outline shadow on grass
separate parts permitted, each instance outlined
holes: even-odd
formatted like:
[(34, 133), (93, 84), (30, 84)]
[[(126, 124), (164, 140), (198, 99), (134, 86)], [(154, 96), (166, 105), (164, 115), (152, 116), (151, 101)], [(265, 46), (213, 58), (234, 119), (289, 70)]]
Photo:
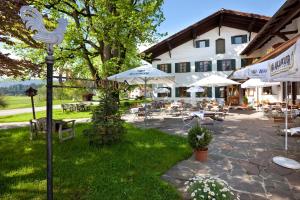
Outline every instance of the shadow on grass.
[[(76, 126), (76, 137), (72, 140), (61, 143), (58, 140), (58, 136), (54, 135), (53, 149), (54, 173), (54, 194), (56, 199), (172, 199), (181, 199), (178, 193), (172, 186), (161, 180), (160, 176), (177, 162), (190, 156), (191, 150), (187, 145), (184, 138), (168, 135), (154, 129), (144, 130), (138, 129), (126, 124), (128, 132), (120, 143), (100, 148), (92, 147), (88, 145), (88, 139), (82, 135), (82, 130), (89, 126), (80, 124)], [(46, 191), (46, 161), (45, 140), (43, 136), (33, 141), (29, 141), (29, 136), (28, 129), (24, 128), (0, 131), (0, 195), (6, 199), (45, 199)]]

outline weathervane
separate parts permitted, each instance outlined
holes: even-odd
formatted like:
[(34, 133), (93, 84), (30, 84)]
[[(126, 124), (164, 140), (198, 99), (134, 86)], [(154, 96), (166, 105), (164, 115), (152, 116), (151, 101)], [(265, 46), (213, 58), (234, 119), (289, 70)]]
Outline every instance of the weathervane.
[(47, 67), (47, 104), (46, 109), (47, 107), (47, 200), (53, 200), (53, 184), (52, 161), (52, 106), (53, 70), (54, 59), (53, 54), (53, 46), (56, 44), (60, 44), (63, 40), (64, 35), (68, 23), (66, 19), (62, 18), (59, 19), (58, 22), (59, 23), (57, 28), (51, 32), (47, 30), (43, 21), (43, 17), (36, 8), (28, 6), (22, 6), (19, 13), (20, 16), (25, 25), (26, 29), (33, 31), (36, 31), (32, 38), (35, 40), (46, 44), (47, 50), (47, 55), (46, 59)]

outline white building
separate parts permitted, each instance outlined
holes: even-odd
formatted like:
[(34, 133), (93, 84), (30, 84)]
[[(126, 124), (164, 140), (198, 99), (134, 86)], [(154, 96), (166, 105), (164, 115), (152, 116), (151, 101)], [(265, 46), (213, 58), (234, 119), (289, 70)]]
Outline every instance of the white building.
[[(273, 58), (277, 56), (286, 50), (297, 41), (300, 37), (300, 0), (287, 0), (272, 17), (245, 49), (240, 53), (244, 56), (251, 57), (257, 57), (261, 58), (256, 61), (257, 63), (265, 61)], [(259, 99), (269, 102), (280, 102), (285, 100), (285, 91), (284, 82), (279, 86), (275, 86), (264, 88), (259, 89)], [(293, 104), (300, 104), (300, 82), (289, 82), (288, 85), (289, 90), (290, 98)], [(256, 98), (256, 93), (249, 90), (250, 98)]]
[[(175, 75), (175, 79), (176, 85), (171, 90), (171, 99), (175, 100), (184, 99), (185, 101), (198, 100), (202, 98), (224, 98), (230, 101), (234, 104), (239, 104), (241, 91), (237, 85), (226, 89), (222, 88), (206, 88), (206, 92), (202, 93), (191, 93), (186, 92), (188, 85), (193, 83), (202, 78), (214, 74), (226, 77), (236, 70), (249, 63), (253, 59), (245, 59), (239, 55), (241, 52), (253, 38), (256, 34), (268, 21), (269, 17), (249, 13), (245, 13), (223, 9), (171, 36), (148, 49), (144, 53), (150, 56), (153, 66), (161, 70)], [(159, 88), (161, 85), (157, 85)]]

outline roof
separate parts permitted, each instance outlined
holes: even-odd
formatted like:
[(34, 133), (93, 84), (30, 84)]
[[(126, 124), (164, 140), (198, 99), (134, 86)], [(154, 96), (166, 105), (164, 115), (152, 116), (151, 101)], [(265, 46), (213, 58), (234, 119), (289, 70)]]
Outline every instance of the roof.
[(164, 40), (149, 48), (143, 52), (147, 55), (150, 54), (150, 59), (154, 60), (153, 59), (158, 56), (188, 41), (196, 38), (197, 36), (209, 31), (216, 27), (226, 26), (239, 29), (246, 30), (250, 32), (259, 32), (262, 27), (267, 23), (270, 18), (266, 16), (255, 14), (236, 11), (232, 10), (222, 9), (188, 27), (171, 36)]
[(265, 55), (255, 62), (255, 63), (259, 63), (273, 58), (284, 52), (286, 50), (297, 42), (298, 39), (300, 39), (300, 34), (298, 34), (289, 40), (283, 43), (275, 49), (269, 53)]
[[(280, 33), (280, 30), (284, 29), (286, 25), (291, 24), (292, 20), (300, 16), (300, 1), (298, 0), (287, 0), (273, 16), (268, 22), (255, 37), (247, 46), (241, 53), (241, 55), (248, 55), (255, 51), (256, 50), (261, 48), (261, 47), (275, 36), (277, 35), (282, 37), (286, 37), (285, 35)], [(287, 39), (289, 38), (284, 38)]]

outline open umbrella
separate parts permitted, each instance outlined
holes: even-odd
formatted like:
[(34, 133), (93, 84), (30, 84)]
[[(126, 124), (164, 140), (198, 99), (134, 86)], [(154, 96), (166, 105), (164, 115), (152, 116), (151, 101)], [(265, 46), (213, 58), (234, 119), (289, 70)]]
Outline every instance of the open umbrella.
[(237, 82), (226, 78), (221, 76), (216, 75), (213, 75), (206, 77), (190, 85), (190, 87), (193, 86), (210, 87), (218, 87), (232, 85), (239, 84), (241, 84)]
[[(144, 88), (145, 88), (144, 93), (145, 99), (146, 97), (146, 93), (147, 93), (146, 89), (146, 85), (149, 84), (161, 84), (172, 85), (174, 84), (175, 76), (164, 72), (155, 68), (149, 63), (145, 61), (142, 61), (141, 66), (116, 74), (107, 78), (109, 80), (121, 82), (126, 82), (131, 85), (140, 84), (144, 84)], [(145, 112), (146, 114), (146, 102), (145, 104)], [(145, 121), (147, 117), (145, 114), (145, 115)]]
[(203, 88), (199, 86), (194, 86), (190, 87), (187, 91), (188, 92), (196, 93), (197, 92), (204, 92), (204, 88)]

